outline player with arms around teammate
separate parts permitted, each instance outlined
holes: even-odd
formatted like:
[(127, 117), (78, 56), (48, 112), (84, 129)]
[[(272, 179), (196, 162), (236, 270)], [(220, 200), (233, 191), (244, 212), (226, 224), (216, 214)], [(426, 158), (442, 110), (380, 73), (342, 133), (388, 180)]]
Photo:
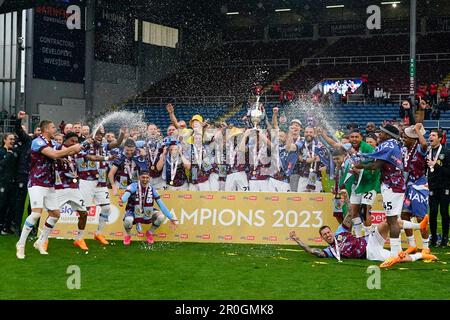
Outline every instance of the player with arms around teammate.
[(109, 192), (107, 188), (107, 179), (108, 161), (117, 159), (117, 155), (107, 156), (107, 152), (112, 149), (120, 146), (124, 137), (124, 128), (121, 129), (119, 139), (110, 143), (103, 143), (103, 139), (105, 134), (103, 128), (99, 128), (95, 133), (94, 140), (90, 147), (79, 154), (76, 159), (78, 172), (80, 178), (79, 185), (83, 198), (86, 202), (85, 204), (87, 208), (94, 206), (100, 206), (100, 215), (98, 228), (94, 235), (94, 239), (98, 241), (103, 245), (109, 244), (103, 235), (103, 229), (107, 222), (110, 214), (110, 203)]
[(26, 220), (22, 230), (20, 238), (16, 246), (16, 255), (18, 259), (25, 259), (25, 248), (26, 240), (33, 227), (39, 219), (44, 208), (48, 211), (49, 215), (45, 222), (45, 226), (39, 239), (34, 243), (34, 247), (42, 254), (47, 254), (45, 248), (45, 244), (51, 231), (58, 220), (60, 216), (60, 211), (55, 190), (54, 165), (54, 160), (76, 154), (81, 151), (82, 147), (79, 143), (63, 150), (55, 150), (56, 144), (53, 139), (56, 132), (56, 128), (53, 122), (45, 120), (40, 123), (41, 135), (33, 140), (31, 147), (30, 164), (30, 171), (28, 185), (28, 189), (32, 211)]
[[(384, 249), (384, 244), (389, 234), (389, 225), (385, 222), (380, 223), (370, 234), (364, 237), (357, 237), (352, 234), (352, 211), (346, 190), (342, 190), (341, 194), (344, 201), (348, 207), (348, 213), (343, 222), (335, 233), (327, 226), (322, 226), (319, 230), (320, 236), (329, 246), (325, 249), (312, 248), (302, 242), (296, 235), (295, 231), (290, 231), (290, 238), (294, 241), (307, 252), (321, 258), (335, 258), (340, 262), (341, 258), (358, 259), (365, 259), (373, 261), (385, 261), (390, 255), (389, 250)], [(417, 253), (412, 255), (406, 254), (399, 258), (399, 262), (404, 262), (415, 261), (420, 259), (427, 260), (438, 260), (435, 256), (425, 253)], [(406, 229), (427, 229), (428, 216), (419, 224), (400, 220), (398, 221), (400, 227)]]
[[(139, 176), (139, 181), (135, 182), (128, 186), (123, 196), (119, 200), (119, 205), (122, 206), (126, 202), (126, 210), (124, 220), (124, 227), (127, 233), (124, 238), (124, 245), (131, 245), (131, 231), (133, 224), (139, 223), (144, 224), (152, 224), (151, 228), (146, 233), (147, 242), (150, 244), (154, 244), (153, 233), (161, 224), (166, 216), (174, 226), (176, 224), (176, 220), (160, 198), (160, 197), (156, 190), (150, 184), (150, 175), (148, 171), (142, 170)], [(154, 202), (156, 202), (161, 209), (162, 213), (154, 208)]]
[[(85, 202), (79, 189), (79, 182), (75, 159), (71, 155), (58, 159), (55, 163), (55, 186), (58, 202), (60, 208), (66, 204), (69, 204), (73, 210), (78, 212), (79, 216), (78, 221), (78, 230), (74, 246), (78, 247), (83, 250), (87, 251), (88, 248), (83, 238), (83, 236), (87, 221), (87, 209), (85, 205)], [(64, 150), (78, 143), (79, 138), (76, 132), (69, 132), (64, 138), (63, 145), (57, 147), (57, 150)]]

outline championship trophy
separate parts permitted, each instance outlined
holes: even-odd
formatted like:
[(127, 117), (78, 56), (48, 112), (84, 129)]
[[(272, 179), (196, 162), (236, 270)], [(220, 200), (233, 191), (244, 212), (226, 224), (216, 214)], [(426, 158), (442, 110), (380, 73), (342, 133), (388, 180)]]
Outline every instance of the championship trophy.
[(258, 126), (262, 121), (264, 116), (262, 111), (260, 110), (259, 109), (259, 103), (260, 97), (258, 94), (256, 97), (256, 102), (254, 107), (251, 111), (250, 114), (250, 118), (251, 122), (253, 125), (253, 129), (255, 129), (256, 130)]

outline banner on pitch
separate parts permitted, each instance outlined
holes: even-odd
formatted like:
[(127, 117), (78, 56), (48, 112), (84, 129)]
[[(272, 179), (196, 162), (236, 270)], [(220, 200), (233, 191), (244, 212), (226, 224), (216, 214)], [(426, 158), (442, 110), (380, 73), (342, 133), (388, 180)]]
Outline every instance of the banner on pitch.
[[(338, 224), (333, 215), (333, 194), (327, 193), (284, 193), (244, 192), (207, 192), (185, 191), (166, 191), (160, 190), (161, 198), (178, 221), (177, 229), (173, 230), (167, 218), (163, 224), (155, 233), (155, 241), (168, 241), (214, 243), (289, 244), (294, 244), (289, 238), (289, 232), (295, 230), (298, 236), (306, 243), (310, 245), (326, 245), (320, 238), (318, 230), (324, 225), (330, 226), (332, 230), (337, 230)], [(111, 195), (111, 213), (109, 220), (104, 229), (104, 234), (108, 240), (122, 240), (125, 234), (123, 226), (123, 220), (125, 207), (118, 207), (118, 197)], [(61, 216), (50, 237), (65, 239), (73, 239), (77, 231), (77, 213), (73, 211), (69, 205), (64, 205), (61, 210)], [(88, 239), (93, 237), (93, 233), (97, 229), (100, 207), (92, 207), (89, 213), (85, 234)], [(384, 221), (384, 213), (382, 207), (381, 195), (378, 195), (372, 213), (372, 223), (377, 224)], [(145, 232), (150, 225), (143, 225), (143, 233), (137, 233), (134, 227), (132, 231), (132, 240), (145, 240)]]

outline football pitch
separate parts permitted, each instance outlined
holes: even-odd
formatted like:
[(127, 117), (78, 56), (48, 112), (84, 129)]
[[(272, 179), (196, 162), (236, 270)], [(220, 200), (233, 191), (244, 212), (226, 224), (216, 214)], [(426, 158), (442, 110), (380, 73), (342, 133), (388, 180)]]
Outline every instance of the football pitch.
[[(378, 263), (362, 260), (345, 260), (341, 263), (333, 259), (321, 259), (308, 255), (296, 246), (266, 245), (206, 244), (167, 242), (156, 242), (151, 248), (139, 241), (126, 248), (120, 241), (111, 242), (109, 246), (103, 247), (93, 240), (86, 240), (90, 250), (87, 254), (72, 246), (72, 241), (51, 239), (49, 246), (49, 255), (41, 256), (32, 246), (32, 241), (27, 243), (25, 260), (17, 260), (15, 256), (15, 244), (17, 237), (3, 235), (0, 239), (1, 272), (0, 277), (0, 299), (122, 299), (145, 299), (220, 300), (249, 299), (291, 300), (312, 299), (450, 299), (449, 287), (450, 281), (450, 251), (446, 249), (435, 249), (431, 251), (438, 256), (439, 261), (427, 263), (421, 261), (399, 264), (388, 270), (381, 270), (380, 277), (381, 289), (368, 289), (367, 282), (371, 274), (367, 268)], [(70, 265), (79, 268), (80, 289), (69, 289), (67, 285), (71, 272)]]

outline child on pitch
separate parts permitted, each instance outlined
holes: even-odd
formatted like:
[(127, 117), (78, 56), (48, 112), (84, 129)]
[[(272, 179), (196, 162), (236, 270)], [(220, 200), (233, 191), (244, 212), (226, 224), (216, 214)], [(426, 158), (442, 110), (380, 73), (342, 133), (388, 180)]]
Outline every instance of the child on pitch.
[[(126, 204), (126, 210), (124, 220), (124, 227), (127, 234), (124, 236), (124, 245), (131, 245), (131, 230), (133, 225), (138, 223), (145, 224), (152, 224), (151, 228), (146, 233), (147, 242), (150, 244), (154, 244), (153, 233), (167, 217), (175, 228), (177, 220), (167, 208), (160, 198), (160, 197), (156, 190), (150, 184), (150, 173), (145, 170), (141, 170), (139, 176), (139, 182), (134, 182), (128, 186), (125, 192), (121, 198), (119, 198), (119, 205), (122, 207), (125, 202)], [(158, 205), (162, 212), (162, 213), (154, 208), (154, 204), (155, 200)]]

